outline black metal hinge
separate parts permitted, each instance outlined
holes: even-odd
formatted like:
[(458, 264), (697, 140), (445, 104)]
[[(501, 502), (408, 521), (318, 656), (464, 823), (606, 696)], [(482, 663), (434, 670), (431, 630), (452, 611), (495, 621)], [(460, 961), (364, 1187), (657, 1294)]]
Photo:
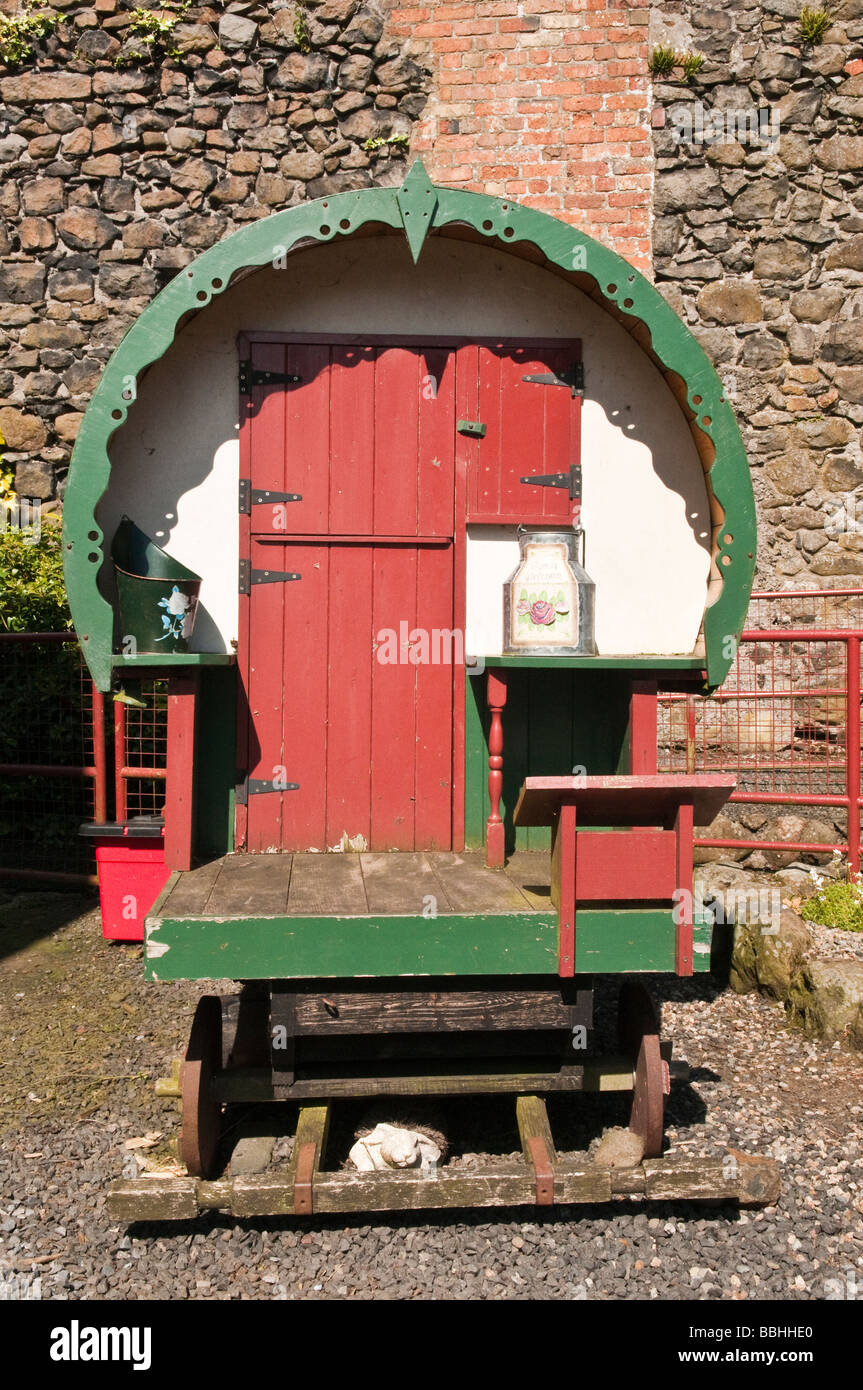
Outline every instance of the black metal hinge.
[(523, 375), (522, 380), (528, 383), (544, 385), (564, 386), (570, 389), (572, 397), (583, 396), (585, 387), (584, 365), (581, 361), (573, 363), (568, 371), (558, 374), (550, 373)]
[(247, 776), (238, 782), (235, 787), (235, 802), (240, 805), (248, 805), (248, 796), (288, 791), (299, 790), (299, 784), (289, 783), (274, 785), (273, 780), (251, 778)]
[(524, 484), (564, 489), (568, 489), (571, 501), (580, 501), (582, 493), (581, 464), (572, 464), (569, 471), (545, 475), (530, 475), (521, 477), (520, 482)]
[(255, 386), (288, 385), (302, 384), (303, 379), (299, 375), (283, 373), (258, 369), (253, 369), (251, 362), (247, 360), (241, 360), (239, 366), (239, 387), (241, 395), (249, 395)]
[(249, 595), (252, 585), (284, 582), (299, 581), (302, 577), (300, 573), (252, 569), (250, 561), (241, 558), (239, 562), (239, 594), (244, 595)]
[(302, 495), (256, 489), (252, 489), (250, 481), (242, 478), (239, 482), (239, 513), (246, 515), (250, 514), (252, 505), (265, 504), (273, 504), (302, 501)]

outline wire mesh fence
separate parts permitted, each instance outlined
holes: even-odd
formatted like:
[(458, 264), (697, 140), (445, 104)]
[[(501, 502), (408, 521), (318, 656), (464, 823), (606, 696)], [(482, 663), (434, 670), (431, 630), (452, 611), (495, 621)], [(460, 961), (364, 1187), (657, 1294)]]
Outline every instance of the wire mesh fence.
[(73, 634), (3, 634), (0, 646), (0, 868), (6, 876), (86, 876), (92, 873), (90, 850), (76, 836), (79, 823), (97, 816), (97, 764), (94, 711), (102, 702), (94, 699), (92, 685)]
[[(111, 812), (118, 820), (161, 813), (164, 802), (167, 755), (167, 682), (151, 678), (137, 681), (115, 701), (96, 692), (73, 634), (0, 633), (0, 877), (80, 882), (96, 880), (92, 841), (77, 833), (84, 822), (105, 822)], [(109, 727), (113, 709), (114, 739)]]
[(754, 594), (732, 670), (721, 690), (709, 696), (669, 692), (659, 697), (658, 762), (659, 771), (727, 772), (738, 779), (732, 804), (812, 811), (815, 816), (796, 837), (771, 839), (771, 822), (751, 838), (703, 837), (696, 841), (701, 847), (783, 849), (809, 854), (836, 848), (848, 855), (850, 867), (857, 872), (860, 860), (860, 642), (863, 637), (863, 590), (828, 590), (820, 591), (767, 591)]

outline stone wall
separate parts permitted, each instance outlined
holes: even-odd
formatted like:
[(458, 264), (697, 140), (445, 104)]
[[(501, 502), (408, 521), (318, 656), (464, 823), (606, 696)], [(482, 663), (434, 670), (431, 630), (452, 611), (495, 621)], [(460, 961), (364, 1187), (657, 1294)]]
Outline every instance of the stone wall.
[[(77, 427), (104, 363), (132, 320), (181, 265), (244, 222), (330, 190), (402, 181), (408, 154), (421, 154), (435, 180), (511, 196), (569, 219), (649, 272), (652, 228), (656, 279), (715, 361), (744, 427), (760, 509), (760, 580), (770, 585), (857, 582), (863, 571), (863, 450), (863, 341), (858, 321), (863, 315), (863, 0), (842, 0), (823, 44), (807, 49), (796, 40), (798, 0), (773, 0), (705, 10), (687, 0), (648, 8), (583, 0), (481, 0), (471, 4), (404, 3), (400, 0), (328, 0), (188, 9), (164, 44), (179, 56), (147, 55), (131, 28), (131, 0), (70, 0), (63, 25), (37, 47), (36, 61), (0, 70), (0, 427), (21, 494), (48, 498), (62, 481)], [(745, 112), (762, 107), (780, 119), (778, 142), (681, 140), (679, 113)], [(695, 82), (648, 81), (648, 50), (663, 39), (706, 58)], [(654, 118), (655, 191), (649, 134), (651, 104)]]
[[(481, 0), (477, 3), (404, 5), (397, 0), (296, 0), (189, 8), (150, 54), (136, 27), (132, 0), (51, 0), (66, 20), (35, 48), (35, 61), (0, 69), (0, 423), (3, 456), (21, 495), (50, 498), (62, 483), (77, 428), (106, 360), (134, 318), (179, 268), (244, 222), (327, 192), (403, 181), (407, 158), (420, 153), (435, 180), (505, 195), (564, 216), (649, 271), (652, 173), (646, 6), (591, 0)], [(0, 12), (18, 13), (21, 0), (0, 0)]]
[[(367, 149), (368, 141), (409, 137), (428, 99), (430, 72), (407, 56), (407, 39), (388, 25), (385, 7), (356, 0), (324, 0), (306, 7), (232, 3), (226, 10), (190, 7), (165, 42), (179, 55), (148, 54), (130, 30), (132, 11), (113, 0), (95, 0), (94, 6), (63, 0), (64, 23), (37, 48), (37, 62), (0, 70), (0, 427), (19, 494), (49, 499), (63, 478), (82, 413), (115, 345), (153, 296), (187, 261), (249, 220), (326, 193), (375, 184), (402, 183), (407, 148), (398, 142)], [(2, 0), (7, 13), (19, 6)]]
[[(767, 0), (706, 9), (687, 0), (672, 0), (652, 11), (651, 41), (704, 55), (706, 62), (694, 82), (656, 80), (653, 95), (657, 170), (654, 247), (657, 283), (714, 360), (744, 429), (759, 510), (759, 581), (767, 587), (860, 584), (863, 573), (863, 450), (863, 178), (863, 2), (842, 0), (833, 7), (834, 22), (819, 46), (807, 47), (798, 40), (799, 0)], [(723, 113), (725, 139), (711, 144), (686, 137), (697, 132), (713, 112)], [(756, 141), (739, 116), (759, 108), (775, 123)]]

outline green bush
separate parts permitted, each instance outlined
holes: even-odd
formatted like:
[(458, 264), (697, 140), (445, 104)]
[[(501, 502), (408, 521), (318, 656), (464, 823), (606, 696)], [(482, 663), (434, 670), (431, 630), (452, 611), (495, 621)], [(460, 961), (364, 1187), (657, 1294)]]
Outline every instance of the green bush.
[(0, 630), (16, 632), (69, 630), (72, 625), (63, 579), (60, 529), (58, 525), (45, 523), (39, 540), (13, 529), (0, 532)]

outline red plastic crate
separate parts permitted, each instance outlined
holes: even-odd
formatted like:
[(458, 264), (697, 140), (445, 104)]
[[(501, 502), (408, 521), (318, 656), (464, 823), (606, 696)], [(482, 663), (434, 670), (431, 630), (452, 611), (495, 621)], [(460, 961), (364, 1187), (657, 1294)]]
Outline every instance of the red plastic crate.
[(163, 835), (142, 837), (129, 832), (129, 827), (118, 828), (106, 836), (93, 836), (98, 875), (103, 936), (108, 939), (142, 942), (145, 918), (168, 879), (170, 871), (165, 865)]

